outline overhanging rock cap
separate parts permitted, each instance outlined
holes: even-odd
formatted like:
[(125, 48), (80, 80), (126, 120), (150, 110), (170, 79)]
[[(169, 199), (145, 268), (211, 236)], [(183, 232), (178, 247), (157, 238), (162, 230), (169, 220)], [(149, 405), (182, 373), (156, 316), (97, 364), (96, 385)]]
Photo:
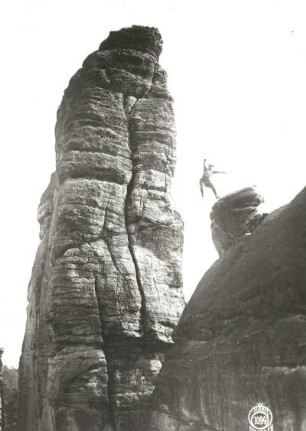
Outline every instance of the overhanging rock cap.
[(107, 39), (100, 44), (99, 50), (114, 49), (135, 49), (152, 55), (158, 59), (162, 49), (162, 38), (157, 28), (153, 27), (139, 26), (135, 26), (124, 28), (118, 31), (111, 31)]

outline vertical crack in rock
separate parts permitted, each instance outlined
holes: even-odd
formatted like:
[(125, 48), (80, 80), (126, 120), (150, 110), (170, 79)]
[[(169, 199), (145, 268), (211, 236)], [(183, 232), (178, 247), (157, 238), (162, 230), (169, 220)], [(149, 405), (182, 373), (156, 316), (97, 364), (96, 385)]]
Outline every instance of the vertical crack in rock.
[(144, 291), (142, 285), (140, 271), (134, 249), (133, 242), (133, 236), (136, 241), (136, 232), (131, 232), (131, 227), (129, 223), (129, 205), (131, 200), (131, 196), (134, 188), (136, 171), (134, 164), (133, 157), (133, 151), (132, 134), (130, 118), (132, 113), (136, 106), (138, 100), (136, 99), (132, 105), (127, 107), (128, 97), (124, 101), (123, 109), (126, 115), (126, 118), (128, 130), (128, 141), (130, 150), (132, 165), (132, 172), (130, 181), (127, 185), (127, 189), (125, 203), (125, 222), (128, 239), (128, 245), (131, 256), (134, 264), (135, 270), (136, 279), (138, 287), (141, 297), (141, 307), (140, 311), (141, 319), (141, 323), (143, 330), (143, 336), (145, 337), (149, 330), (149, 323), (147, 319), (146, 300)]
[[(150, 330), (150, 324), (148, 320), (145, 293), (142, 284), (140, 271), (133, 245), (133, 240), (137, 240), (137, 232), (131, 232), (131, 227), (129, 224), (129, 204), (131, 200), (135, 182), (136, 171), (133, 158), (134, 156), (134, 152), (132, 138), (132, 130), (130, 118), (139, 100), (128, 95), (123, 101), (123, 110), (125, 113), (128, 131), (128, 141), (130, 150), (132, 165), (132, 173), (131, 178), (127, 186), (127, 191), (125, 203), (125, 220), (128, 239), (128, 247), (134, 264), (137, 283), (142, 302), (140, 311), (141, 315), (141, 321), (144, 339)], [(154, 68), (150, 85), (148, 89), (142, 98), (147, 98), (150, 93), (151, 93), (154, 80), (156, 74), (157, 62), (154, 63)], [(130, 103), (132, 98), (132, 104)]]
[[(94, 282), (94, 286), (100, 323), (102, 335), (103, 345), (106, 362), (107, 374), (107, 388), (108, 402), (109, 400), (108, 406), (110, 422), (111, 428), (112, 426), (112, 431), (119, 431), (116, 425), (115, 406), (115, 398), (113, 389), (114, 387), (112, 380), (112, 377), (110, 371), (109, 361), (110, 361), (107, 342), (107, 337), (106, 332), (104, 327), (103, 318), (100, 305), (98, 288), (97, 283), (97, 277), (95, 277)], [(102, 265), (101, 258), (94, 249), (91, 243), (88, 243), (89, 246), (97, 260), (100, 265)], [(115, 267), (120, 274), (120, 272), (116, 265), (113, 257), (109, 248), (108, 240), (105, 240), (110, 256)]]
[[(94, 281), (95, 287), (95, 293), (97, 301), (97, 304), (99, 315), (101, 326), (104, 350), (106, 360), (107, 374), (107, 392), (109, 403), (109, 412), (110, 424), (112, 428), (112, 431), (117, 431), (116, 423), (114, 406), (115, 404), (114, 393), (113, 395), (112, 385), (110, 380), (109, 365), (108, 361), (109, 361), (106, 342), (106, 336), (103, 323), (103, 318), (99, 304), (99, 300), (97, 283), (97, 279), (96, 277)], [(94, 253), (95, 255), (96, 253), (91, 246)], [(96, 256), (99, 262), (99, 258), (96, 254)]]

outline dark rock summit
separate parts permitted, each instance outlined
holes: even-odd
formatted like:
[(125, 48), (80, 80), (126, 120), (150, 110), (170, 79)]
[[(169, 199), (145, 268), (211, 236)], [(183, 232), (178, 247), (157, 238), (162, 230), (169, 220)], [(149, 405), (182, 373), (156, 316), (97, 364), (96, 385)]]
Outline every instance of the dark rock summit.
[[(268, 215), (253, 233), (231, 246), (203, 277), (185, 310), (175, 333), (176, 345), (167, 356), (162, 370), (158, 377), (154, 398), (154, 409), (151, 429), (157, 431), (244, 431), (249, 429), (248, 412), (258, 403), (263, 403), (272, 410), (274, 431), (305, 431), (306, 427), (306, 264), (306, 188), (290, 204)], [(231, 196), (217, 203), (213, 211), (214, 216), (224, 203), (235, 202), (235, 196)], [(229, 226), (233, 226), (232, 217), (235, 211), (231, 208)], [(236, 197), (240, 203), (241, 192)]]
[(133, 27), (111, 33), (108, 39), (84, 61), (83, 66), (71, 80), (58, 111), (56, 130), (56, 170), (41, 200), (38, 216), (41, 227), (41, 241), (34, 264), (28, 295), (28, 315), (19, 372), (19, 431), (140, 431), (146, 429), (149, 416), (149, 402), (154, 386), (154, 381), (161, 368), (164, 354), (172, 343), (172, 333), (184, 306), (181, 271), (183, 223), (171, 204), (170, 189), (175, 162), (175, 133), (172, 100), (167, 90), (166, 74), (158, 62), (161, 46), (161, 37), (155, 28)]
[(120, 49), (118, 50), (127, 49), (131, 49), (150, 54), (158, 60), (158, 58), (162, 50), (162, 40), (161, 36), (159, 32), (156, 28), (151, 28), (140, 26), (133, 26), (130, 28), (124, 28), (119, 31), (112, 31), (107, 39), (100, 44), (99, 50)]
[(254, 222), (260, 220), (261, 216), (258, 210), (258, 206), (263, 202), (263, 198), (259, 194), (253, 187), (249, 187), (227, 195), (218, 200), (213, 206), (211, 214), (211, 221), (212, 238), (215, 246), (220, 256), (224, 254), (229, 249), (234, 245), (245, 239), (243, 238), (253, 230)]

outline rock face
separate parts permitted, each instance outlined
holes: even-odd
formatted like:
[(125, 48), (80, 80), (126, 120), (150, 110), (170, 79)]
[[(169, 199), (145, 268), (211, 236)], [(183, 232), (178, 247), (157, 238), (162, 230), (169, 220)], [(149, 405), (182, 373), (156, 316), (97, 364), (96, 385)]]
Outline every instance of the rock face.
[(3, 382), (4, 404), (5, 427), (5, 431), (16, 431), (17, 427), (17, 414), (18, 392), (18, 371), (14, 368), (9, 368), (5, 365), (3, 368)]
[(258, 211), (258, 207), (263, 201), (263, 199), (254, 188), (249, 187), (227, 195), (218, 200), (213, 206), (211, 214), (211, 221), (212, 238), (215, 246), (220, 256), (221, 256), (234, 245), (244, 240), (246, 234), (251, 233), (255, 220), (259, 221), (261, 217), (260, 213)]
[(154, 395), (154, 408), (151, 430), (160, 431), (205, 431), (242, 431), (249, 430), (248, 415), (250, 409), (260, 402), (270, 408), (274, 416), (273, 425), (276, 431), (306, 431), (306, 289), (306, 188), (290, 204), (267, 216), (262, 224), (250, 235), (227, 251), (210, 269), (203, 277), (185, 310), (176, 331), (176, 345), (167, 356), (162, 370), (157, 380), (157, 385)]
[(2, 355), (4, 351), (1, 347), (0, 350), (0, 431), (3, 431), (4, 425), (3, 398), (3, 370)]
[(41, 242), (37, 252), (29, 287), (27, 324), (20, 364), (19, 431), (121, 431), (140, 431), (146, 428), (148, 417), (148, 403), (154, 387), (154, 380), (161, 367), (164, 354), (172, 343), (172, 333), (184, 306), (181, 271), (183, 221), (173, 208), (170, 196), (170, 188), (175, 162), (175, 134), (172, 100), (167, 90), (165, 73), (158, 64), (162, 41), (156, 28), (134, 27), (112, 33), (84, 62), (83, 66), (71, 80), (58, 111), (56, 130), (56, 148), (57, 168), (41, 200), (38, 216), (41, 227)]

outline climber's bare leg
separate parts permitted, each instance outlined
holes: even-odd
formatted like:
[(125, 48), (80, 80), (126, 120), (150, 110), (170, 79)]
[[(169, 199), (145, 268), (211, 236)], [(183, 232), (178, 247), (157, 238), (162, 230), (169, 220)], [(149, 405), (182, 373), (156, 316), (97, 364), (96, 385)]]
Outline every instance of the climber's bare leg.
[(209, 186), (212, 190), (217, 200), (218, 198), (219, 200), (219, 197), (217, 193), (216, 189), (212, 183), (210, 181), (210, 185)]
[(202, 197), (204, 197), (204, 185), (201, 179), (200, 182), (200, 188)]

